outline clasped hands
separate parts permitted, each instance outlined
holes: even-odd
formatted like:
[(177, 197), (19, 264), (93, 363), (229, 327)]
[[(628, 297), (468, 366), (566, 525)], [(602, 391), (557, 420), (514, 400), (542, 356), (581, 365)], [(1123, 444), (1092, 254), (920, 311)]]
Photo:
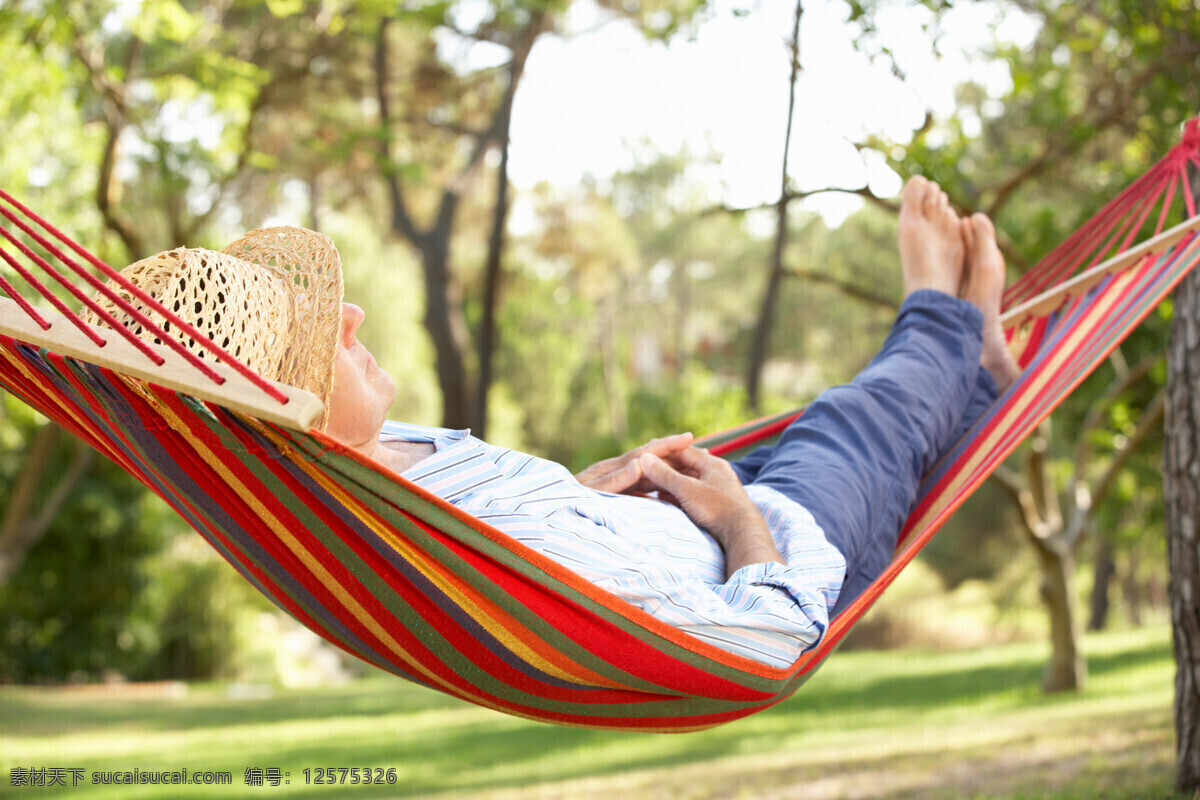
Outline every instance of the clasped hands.
[(696, 525), (710, 533), (725, 551), (727, 577), (745, 565), (773, 561), (785, 563), (773, 542), (765, 522), (729, 463), (703, 449), (693, 446), (693, 434), (683, 433), (654, 440), (622, 455), (596, 463), (575, 476), (581, 484), (600, 491), (638, 495), (657, 491), (659, 499), (678, 505)]

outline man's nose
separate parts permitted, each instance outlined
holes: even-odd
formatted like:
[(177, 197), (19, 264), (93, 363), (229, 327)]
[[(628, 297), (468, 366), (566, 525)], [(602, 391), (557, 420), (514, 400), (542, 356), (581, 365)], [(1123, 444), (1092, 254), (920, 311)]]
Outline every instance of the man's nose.
[(353, 342), (356, 336), (357, 331), (365, 318), (365, 312), (359, 307), (351, 303), (343, 302), (342, 307), (341, 332), (343, 344), (350, 346)]

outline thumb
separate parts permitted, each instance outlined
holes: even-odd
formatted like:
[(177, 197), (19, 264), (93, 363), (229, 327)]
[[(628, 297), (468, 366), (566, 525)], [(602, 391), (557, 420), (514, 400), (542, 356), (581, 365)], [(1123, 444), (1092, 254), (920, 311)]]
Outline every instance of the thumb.
[(656, 456), (648, 453), (642, 455), (638, 462), (644, 475), (660, 489), (664, 489), (674, 494), (682, 487), (682, 482), (690, 480)]

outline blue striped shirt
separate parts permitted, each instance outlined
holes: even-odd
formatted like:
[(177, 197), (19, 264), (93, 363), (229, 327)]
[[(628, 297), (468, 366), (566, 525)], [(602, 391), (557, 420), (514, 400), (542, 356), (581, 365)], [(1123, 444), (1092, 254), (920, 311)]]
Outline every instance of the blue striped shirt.
[(745, 488), (763, 516), (786, 563), (763, 563), (745, 566), (726, 580), (723, 551), (713, 538), (694, 524), (678, 507), (655, 499), (602, 492), (582, 486), (563, 465), (486, 443), (464, 431), (387, 422), (379, 440), (425, 442), (434, 444), (436, 452), (402, 473), (405, 478), (662, 621), (722, 649), (773, 666), (786, 666), (821, 640), (843, 581), (846, 563), (805, 508), (767, 486), (749, 485)]

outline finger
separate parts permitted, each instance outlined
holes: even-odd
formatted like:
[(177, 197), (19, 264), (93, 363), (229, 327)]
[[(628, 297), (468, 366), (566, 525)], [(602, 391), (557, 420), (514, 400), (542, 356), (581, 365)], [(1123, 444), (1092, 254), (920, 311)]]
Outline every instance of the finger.
[(652, 454), (645, 454), (640, 457), (638, 462), (644, 475), (658, 487), (676, 495), (685, 490), (688, 482), (695, 480), (682, 474), (658, 457)]
[(680, 470), (698, 477), (711, 470), (715, 463), (728, 463), (719, 457), (711, 455), (707, 449), (691, 447), (676, 453), (671, 460)]
[(629, 457), (615, 457), (600, 461), (591, 465), (576, 475), (577, 480), (582, 483), (587, 483), (598, 478), (618, 470), (627, 463)]
[(621, 493), (642, 482), (642, 470), (638, 461), (634, 460), (619, 469), (591, 480), (586, 485), (595, 490), (613, 493)]
[(653, 440), (639, 448), (636, 452), (638, 456), (647, 453), (661, 457), (668, 456), (690, 446), (694, 438), (690, 431)]

